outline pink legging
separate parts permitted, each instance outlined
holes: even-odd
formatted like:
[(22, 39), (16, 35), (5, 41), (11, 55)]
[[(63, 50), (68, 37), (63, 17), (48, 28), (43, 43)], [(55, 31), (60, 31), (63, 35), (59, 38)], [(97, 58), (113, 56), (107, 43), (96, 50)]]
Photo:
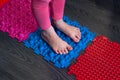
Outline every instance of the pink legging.
[(32, 7), (33, 13), (39, 26), (42, 30), (46, 30), (47, 29), (51, 26), (50, 17), (54, 20), (57, 20), (62, 19), (64, 11), (64, 8), (65, 0), (32, 0)]

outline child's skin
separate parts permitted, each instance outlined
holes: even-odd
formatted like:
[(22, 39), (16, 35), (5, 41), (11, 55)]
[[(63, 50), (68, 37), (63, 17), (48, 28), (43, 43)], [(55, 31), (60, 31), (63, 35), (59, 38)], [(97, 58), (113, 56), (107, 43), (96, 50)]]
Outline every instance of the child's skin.
[[(47, 7), (46, 7), (46, 2), (45, 5), (42, 6), (39, 6), (43, 2), (43, 5), (45, 1), (47, 1), (47, 0), (33, 0), (33, 2), (32, 2), (32, 9), (33, 9), (33, 12), (35, 16), (39, 26), (42, 26), (40, 27), (42, 29), (41, 35), (42, 37), (51, 47), (55, 52), (59, 54), (65, 54), (69, 52), (69, 50), (72, 50), (72, 47), (68, 43), (62, 40), (56, 33), (52, 25), (51, 24), (49, 19), (47, 20), (46, 19), (49, 18), (49, 14), (44, 17), (44, 14), (46, 14), (47, 11), (44, 13), (44, 11), (41, 12), (40, 11), (38, 11), (38, 9), (41, 10), (41, 8), (43, 8), (44, 7), (44, 10), (45, 10)], [(79, 28), (76, 28), (76, 27), (69, 25), (66, 23), (63, 20), (62, 18), (63, 17), (63, 11), (64, 9), (61, 9), (61, 11), (62, 13), (60, 13), (60, 14), (59, 13), (53, 13), (53, 14), (59, 14), (60, 15), (60, 17), (57, 16), (55, 16), (54, 15), (52, 17), (53, 18), (53, 24), (56, 25), (56, 27), (61, 31), (67, 35), (75, 42), (79, 42), (79, 40), (81, 39), (81, 32), (80, 32)], [(57, 0), (55, 1), (55, 0), (51, 0), (52, 5), (53, 4), (52, 7), (58, 7), (58, 9), (60, 9), (59, 7), (61, 7), (62, 5), (63, 4), (63, 7), (64, 7), (64, 4), (62, 3), (60, 4), (61, 1), (65, 2), (65, 0), (58, 0), (58, 5), (57, 2), (56, 2)], [(44, 20), (46, 20), (46, 22), (41, 21), (44, 19)], [(38, 18), (42, 16), (43, 19)], [(49, 4), (50, 2), (48, 2), (48, 5), (47, 6), (49, 6)], [(55, 11), (55, 9), (53, 9), (54, 11), (53, 12)], [(58, 11), (60, 12), (59, 10), (56, 9)], [(56, 6), (53, 6), (53, 5), (56, 5)], [(44, 25), (45, 27), (43, 27)], [(60, 5), (60, 6), (57, 6)], [(39, 4), (39, 3), (41, 3)], [(40, 13), (38, 14), (38, 13)], [(48, 17), (46, 18), (46, 17)], [(45, 23), (43, 24), (43, 23)], [(49, 1), (50, 1), (50, 0)], [(52, 2), (53, 1), (53, 2)], [(39, 7), (39, 8), (38, 8)], [(37, 12), (38, 11), (38, 12)], [(43, 14), (42, 14), (43, 13)], [(46, 19), (45, 18), (46, 18)], [(49, 20), (49, 21), (48, 21)], [(49, 25), (49, 26), (48, 26)]]

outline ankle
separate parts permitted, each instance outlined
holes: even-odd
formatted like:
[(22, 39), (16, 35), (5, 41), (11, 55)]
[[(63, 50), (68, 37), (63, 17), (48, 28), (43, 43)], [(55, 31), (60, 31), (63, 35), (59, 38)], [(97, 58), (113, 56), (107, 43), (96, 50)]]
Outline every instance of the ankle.
[(51, 35), (55, 33), (54, 29), (51, 25), (48, 29), (44, 30), (42, 30), (42, 33)]
[(53, 27), (51, 25), (50, 27), (44, 30), (41, 31), (43, 32), (49, 32), (53, 30)]
[(63, 22), (63, 19), (58, 19), (60, 20), (53, 20), (54, 25), (55, 24), (59, 24)]

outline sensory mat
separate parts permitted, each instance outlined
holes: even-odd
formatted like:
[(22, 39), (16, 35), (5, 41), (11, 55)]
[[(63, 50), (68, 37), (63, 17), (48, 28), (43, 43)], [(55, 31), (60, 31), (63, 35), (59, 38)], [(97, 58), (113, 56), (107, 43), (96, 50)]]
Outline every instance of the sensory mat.
[(28, 39), (24, 41), (24, 45), (29, 48), (32, 48), (36, 54), (41, 55), (43, 56), (45, 60), (53, 62), (53, 64), (59, 68), (67, 68), (69, 66), (73, 59), (74, 59), (79, 56), (80, 51), (84, 50), (89, 42), (93, 40), (95, 36), (95, 33), (90, 32), (88, 28), (85, 27), (78, 24), (78, 22), (70, 20), (68, 17), (64, 16), (63, 19), (65, 22), (71, 25), (79, 28), (81, 32), (82, 36), (80, 42), (76, 43), (73, 41), (67, 36), (55, 28), (55, 30), (59, 37), (61, 38), (73, 47), (73, 50), (69, 51), (69, 53), (65, 55), (56, 54), (48, 45), (44, 40), (43, 41), (40, 35), (40, 31), (42, 30), (39, 29), (35, 32), (30, 34)]
[(7, 2), (9, 1), (7, 0), (0, 0), (0, 7)]
[(84, 54), (79, 56), (77, 59), (76, 63), (71, 65), (69, 68), (68, 74), (74, 74), (77, 80), (120, 80), (120, 44), (116, 43), (117, 42), (112, 42), (105, 37), (103, 36), (98, 36), (93, 40), (92, 44), (88, 46), (85, 50)]
[(4, 32), (7, 32), (8, 33), (10, 37), (18, 39), (18, 41), (22, 41), (28, 38), (28, 35), (32, 32), (33, 32), (37, 29), (36, 27), (37, 25), (35, 20), (32, 14), (31, 7), (31, 0), (11, 0), (9, 1), (8, 1), (5, 5), (0, 8), (0, 30)]

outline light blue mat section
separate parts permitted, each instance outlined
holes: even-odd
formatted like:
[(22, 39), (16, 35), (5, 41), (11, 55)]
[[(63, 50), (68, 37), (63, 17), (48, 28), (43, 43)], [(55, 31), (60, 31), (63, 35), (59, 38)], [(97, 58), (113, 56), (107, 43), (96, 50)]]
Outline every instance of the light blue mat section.
[(73, 50), (69, 51), (69, 53), (65, 55), (64, 54), (62, 55), (54, 53), (54, 52), (45, 41), (41, 38), (40, 34), (41, 30), (39, 29), (35, 32), (30, 34), (28, 39), (24, 41), (24, 45), (28, 48), (32, 48), (36, 54), (41, 55), (43, 56), (45, 60), (50, 61), (56, 66), (59, 68), (66, 68), (71, 64), (72, 60), (79, 56), (80, 52), (80, 51), (84, 50), (87, 46), (89, 42), (93, 40), (95, 36), (95, 33), (89, 31), (89, 29), (80, 25), (79, 23), (75, 21), (71, 21), (68, 17), (64, 16), (64, 18), (63, 18), (65, 22), (76, 27), (80, 28), (81, 34), (82, 32), (82, 37), (80, 41), (81, 42), (76, 43), (63, 33), (56, 29), (55, 29), (57, 33), (59, 36), (60, 37), (69, 44), (73, 47)]

